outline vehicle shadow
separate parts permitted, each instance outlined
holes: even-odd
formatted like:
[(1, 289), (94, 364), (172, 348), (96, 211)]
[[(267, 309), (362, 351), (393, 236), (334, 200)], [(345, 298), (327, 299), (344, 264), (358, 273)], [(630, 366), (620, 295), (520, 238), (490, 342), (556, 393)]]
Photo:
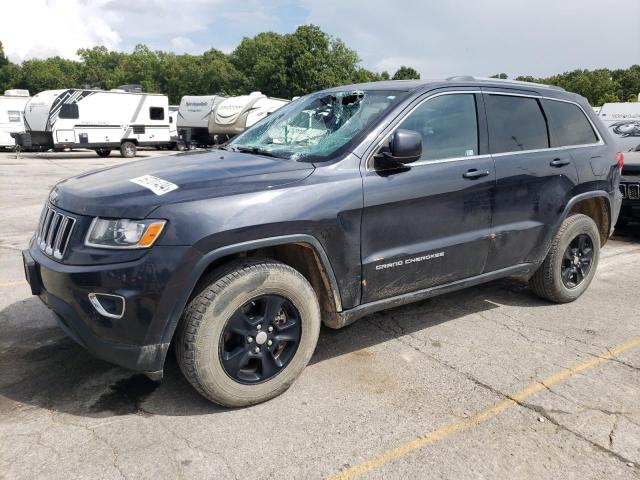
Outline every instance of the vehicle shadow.
[(640, 241), (640, 222), (630, 222), (623, 226), (616, 226), (613, 237), (612, 238), (618, 241), (630, 243), (636, 243)]
[[(0, 401), (0, 415), (6, 414), (18, 404), (32, 406), (77, 416), (99, 418), (130, 414), (175, 416), (208, 414), (229, 410), (212, 404), (200, 396), (181, 374), (172, 351), (168, 355), (163, 382), (159, 383), (150, 381), (143, 375), (134, 373), (95, 358), (63, 334), (56, 324), (53, 314), (43, 306), (36, 297), (11, 304), (0, 312), (0, 327), (3, 332), (0, 348), (0, 395), (16, 403)], [(399, 336), (425, 331), (439, 324), (473, 314), (486, 312), (502, 305), (533, 307), (549, 305), (533, 295), (524, 284), (515, 280), (505, 279), (409, 305), (373, 314), (340, 331), (323, 328), (311, 364), (319, 364), (323, 361), (389, 341)], [(394, 328), (381, 328), (386, 323)]]

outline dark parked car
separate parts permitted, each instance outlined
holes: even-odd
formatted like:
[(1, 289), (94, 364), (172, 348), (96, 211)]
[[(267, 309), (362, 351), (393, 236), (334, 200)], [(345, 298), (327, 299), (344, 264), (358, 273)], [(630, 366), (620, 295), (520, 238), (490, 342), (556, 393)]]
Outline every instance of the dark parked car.
[(160, 378), (170, 342), (174, 344), (180, 368), (195, 388), (208, 399), (227, 406), (251, 405), (279, 395), (297, 378), (313, 354), (321, 323), (338, 329), (370, 313), (507, 276), (527, 277), (535, 294), (554, 302), (576, 301), (594, 278), (601, 247), (612, 233), (622, 201), (619, 186), (622, 158), (617, 155), (610, 138), (583, 97), (543, 85), (457, 77), (441, 81), (398, 81), (344, 86), (307, 95), (280, 109), (220, 149), (140, 161), (85, 174), (59, 182), (51, 192), (29, 250), (24, 251), (25, 270), (32, 289), (57, 315), (64, 331), (100, 358)]
[(635, 220), (636, 221), (640, 220), (640, 144), (634, 151), (624, 152), (625, 160), (620, 186), (623, 198), (618, 225), (623, 226), (629, 221)]

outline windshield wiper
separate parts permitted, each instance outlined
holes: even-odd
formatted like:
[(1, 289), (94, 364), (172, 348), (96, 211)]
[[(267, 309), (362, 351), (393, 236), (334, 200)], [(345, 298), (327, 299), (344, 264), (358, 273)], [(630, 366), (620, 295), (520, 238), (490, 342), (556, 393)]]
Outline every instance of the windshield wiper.
[(270, 151), (254, 146), (247, 146), (231, 145), (230, 147), (234, 148), (234, 151), (245, 153), (251, 153), (270, 157), (279, 158), (284, 158)]

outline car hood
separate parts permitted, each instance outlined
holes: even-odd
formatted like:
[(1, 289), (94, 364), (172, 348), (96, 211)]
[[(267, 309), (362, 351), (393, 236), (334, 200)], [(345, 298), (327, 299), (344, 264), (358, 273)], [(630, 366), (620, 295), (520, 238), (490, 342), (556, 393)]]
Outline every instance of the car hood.
[(127, 218), (144, 218), (161, 205), (268, 189), (302, 180), (315, 170), (312, 164), (221, 150), (210, 150), (152, 158), (90, 172), (66, 179), (57, 184), (51, 192), (49, 198), (50, 203), (64, 210), (81, 215)]

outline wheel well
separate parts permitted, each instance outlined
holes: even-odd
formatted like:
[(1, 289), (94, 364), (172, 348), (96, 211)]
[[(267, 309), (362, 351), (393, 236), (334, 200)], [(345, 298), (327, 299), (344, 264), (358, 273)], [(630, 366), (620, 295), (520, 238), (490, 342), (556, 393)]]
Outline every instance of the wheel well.
[(136, 139), (130, 138), (132, 139), (124, 138), (126, 139), (121, 139), (120, 145), (121, 143), (121, 145), (126, 142), (130, 142), (135, 144), (137, 147), (138, 143), (138, 140)]
[(339, 306), (336, 297), (338, 293), (334, 291), (324, 266), (314, 248), (307, 244), (301, 243), (293, 243), (259, 248), (230, 255), (217, 259), (208, 266), (202, 274), (198, 282), (203, 278), (232, 261), (244, 257), (260, 259), (272, 259), (283, 263), (299, 271), (309, 282), (317, 295), (322, 314), (323, 322), (329, 326), (338, 322), (337, 315)]
[(600, 242), (602, 246), (606, 243), (609, 237), (610, 227), (610, 215), (607, 201), (601, 197), (595, 197), (578, 201), (577, 203), (572, 206), (569, 215), (576, 214), (583, 214), (592, 218), (597, 225), (600, 235)]

